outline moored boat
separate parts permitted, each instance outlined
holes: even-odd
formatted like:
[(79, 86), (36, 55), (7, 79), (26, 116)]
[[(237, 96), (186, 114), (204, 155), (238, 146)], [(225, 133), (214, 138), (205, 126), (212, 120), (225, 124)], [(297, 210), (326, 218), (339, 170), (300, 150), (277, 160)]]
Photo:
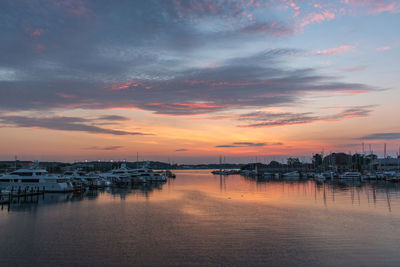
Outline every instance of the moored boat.
[(36, 191), (47, 192), (69, 192), (73, 191), (73, 186), (68, 180), (63, 177), (48, 174), (47, 170), (39, 169), (20, 169), (8, 174), (0, 176), (0, 189), (8, 190), (12, 192), (32, 192)]

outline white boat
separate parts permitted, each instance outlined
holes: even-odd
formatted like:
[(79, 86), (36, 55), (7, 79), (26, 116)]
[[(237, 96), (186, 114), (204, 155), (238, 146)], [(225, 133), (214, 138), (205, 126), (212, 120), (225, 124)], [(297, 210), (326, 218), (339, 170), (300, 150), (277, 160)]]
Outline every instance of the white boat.
[(314, 176), (314, 180), (320, 182), (326, 181), (324, 180), (326, 179), (324, 175), (320, 173), (315, 173)]
[(47, 171), (42, 169), (20, 169), (8, 174), (0, 176), (0, 189), (8, 190), (14, 192), (24, 192), (22, 191), (31, 192), (39, 191), (50, 192), (69, 192), (73, 191), (73, 187), (71, 183), (65, 178), (53, 175), (49, 175)]
[(361, 178), (361, 174), (358, 172), (346, 172), (344, 173), (340, 175), (339, 174), (339, 179), (351, 179), (356, 180)]
[(100, 188), (104, 188), (105, 186), (109, 186), (110, 184), (107, 180), (99, 176), (97, 173), (93, 172), (89, 172), (85, 178), (88, 184), (88, 187), (92, 189)]
[(263, 175), (263, 177), (267, 179), (271, 179), (275, 178), (275, 174), (270, 172), (264, 172)]
[(295, 171), (291, 172), (288, 172), (283, 174), (282, 177), (285, 179), (293, 180), (297, 180), (301, 177), (300, 176), (299, 172)]
[(132, 179), (137, 182), (161, 182), (166, 181), (166, 176), (165, 172), (161, 171), (154, 171), (150, 169), (146, 168), (139, 168), (141, 169), (136, 169), (132, 170)]
[(85, 190), (88, 185), (88, 181), (85, 178), (86, 172), (84, 172), (80, 170), (75, 170), (73, 171), (68, 171), (64, 172), (64, 177), (71, 182), (74, 188), (74, 190), (79, 191)]

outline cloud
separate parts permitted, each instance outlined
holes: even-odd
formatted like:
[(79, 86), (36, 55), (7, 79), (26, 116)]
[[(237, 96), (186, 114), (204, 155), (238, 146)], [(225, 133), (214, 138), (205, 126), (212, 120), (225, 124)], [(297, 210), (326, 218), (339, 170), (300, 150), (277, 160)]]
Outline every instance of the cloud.
[(361, 71), (366, 69), (368, 67), (364, 65), (358, 65), (356, 66), (349, 67), (347, 68), (343, 68), (339, 70), (343, 72), (348, 72)]
[(123, 116), (115, 115), (105, 115), (97, 118), (98, 120), (113, 121), (125, 121), (130, 119), (128, 118)]
[(364, 136), (359, 139), (372, 140), (395, 140), (400, 139), (400, 132), (393, 132), (391, 133), (376, 133)]
[(261, 143), (245, 142), (235, 142), (232, 144), (240, 146), (264, 146), (267, 144), (265, 143)]
[(294, 30), (286, 25), (282, 23), (276, 22), (255, 22), (251, 24), (249, 24), (240, 29), (241, 32), (246, 33), (268, 33), (275, 36), (281, 36), (292, 35)]
[(104, 147), (92, 146), (94, 147), (89, 147), (85, 149), (94, 150), (99, 150), (112, 151), (119, 150), (124, 147), (122, 146), (112, 146)]
[(319, 55), (331, 55), (346, 52), (350, 51), (355, 49), (357, 47), (350, 45), (341, 45), (341, 46), (333, 48), (326, 49), (324, 50), (319, 50), (315, 52)]
[(242, 121), (252, 121), (257, 123), (252, 123), (245, 125), (241, 125), (238, 127), (271, 127), (293, 125), (304, 124), (316, 122), (327, 121), (334, 121), (353, 118), (365, 117), (369, 116), (372, 111), (372, 106), (358, 106), (354, 107), (347, 108), (337, 113), (329, 115), (318, 115), (310, 112), (302, 113), (292, 113), (288, 112), (284, 113), (254, 112), (240, 115), (235, 119)]
[[(199, 0), (195, 1), (118, 1), (112, 4), (104, 0), (81, 0), (59, 1), (38, 0), (34, 3), (30, 1), (0, 1), (0, 28), (2, 35), (0, 46), (0, 68), (12, 73), (12, 79), (0, 79), (0, 106), (3, 111), (14, 111), (64, 109), (138, 109), (164, 115), (189, 115), (205, 114), (241, 108), (258, 108), (297, 104), (308, 93), (367, 92), (375, 89), (365, 84), (343, 82), (340, 77), (329, 77), (312, 68), (294, 68), (289, 66), (298, 50), (285, 48), (254, 52), (250, 49), (245, 50), (246, 44), (265, 43), (270, 38), (280, 38), (295, 33), (295, 24), (291, 18), (276, 16), (274, 12), (290, 2), (252, 1)], [(329, 9), (319, 8), (317, 13), (309, 15), (302, 8), (306, 24), (334, 19), (334, 13)], [(217, 67), (204, 68), (204, 57), (216, 59)], [(298, 11), (301, 7), (296, 5), (292, 9)], [(31, 36), (38, 29), (44, 29), (37, 32), (36, 37)], [(223, 53), (236, 56), (222, 56)], [(26, 27), (33, 30), (25, 32)]]
[(284, 144), (280, 142), (266, 143), (268, 142), (233, 142), (235, 143), (224, 145), (218, 145), (214, 147), (219, 148), (228, 148), (247, 147), (256, 147), (273, 146), (280, 146)]
[(189, 150), (187, 149), (177, 149), (174, 151), (179, 152), (184, 152)]
[(0, 116), (0, 123), (1, 127), (19, 127), (38, 128), (54, 130), (69, 131), (78, 131), (90, 133), (104, 134), (119, 135), (151, 135), (147, 133), (133, 132), (104, 128), (92, 124), (96, 121), (88, 119), (81, 118), (77, 117), (37, 117), (15, 116)]
[(390, 46), (384, 46), (376, 48), (377, 51), (386, 51), (392, 49), (392, 47)]
[(328, 21), (334, 19), (336, 15), (335, 14), (332, 10), (324, 10), (317, 12), (313, 12), (308, 14), (304, 17), (303, 17), (301, 22), (300, 23), (300, 28), (303, 28), (308, 25), (314, 23), (319, 23), (324, 21)]
[[(36, 77), (42, 76), (39, 80), (19, 81), (0, 81), (0, 103), (3, 110), (42, 110), (56, 108), (110, 109), (117, 108), (148, 110), (157, 114), (174, 115), (191, 115), (212, 113), (218, 111), (240, 108), (252, 108), (273, 106), (298, 102), (307, 93), (323, 92), (331, 94), (338, 93), (367, 92), (374, 88), (362, 84), (341, 82), (336, 78), (318, 74), (317, 70), (311, 68), (303, 69), (287, 69), (282, 62), (296, 51), (288, 49), (281, 50), (270, 50), (245, 57), (232, 58), (219, 66), (214, 68), (192, 68), (180, 71), (173, 71), (167, 75), (169, 78), (155, 76), (147, 79), (135, 79), (135, 82), (116, 82), (124, 87), (114, 91), (115, 83), (107, 83), (79, 78), (67, 80), (61, 77), (67, 73), (55, 73), (46, 75), (35, 73)], [(75, 95), (80, 97), (59, 97), (60, 94)], [(161, 68), (164, 63), (160, 62)]]
[(356, 9), (360, 9), (359, 12), (365, 11), (370, 14), (378, 14), (384, 12), (395, 13), (399, 13), (400, 11), (400, 5), (398, 1), (394, 0), (345, 0), (344, 2), (349, 5)]

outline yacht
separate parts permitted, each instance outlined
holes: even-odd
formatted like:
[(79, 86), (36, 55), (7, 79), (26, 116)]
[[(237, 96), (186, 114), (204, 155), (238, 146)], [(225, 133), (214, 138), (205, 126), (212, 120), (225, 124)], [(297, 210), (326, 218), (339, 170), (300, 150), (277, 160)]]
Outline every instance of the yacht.
[(360, 173), (358, 172), (346, 172), (341, 175), (339, 175), (339, 179), (360, 179), (361, 177)]
[(64, 177), (71, 182), (73, 186), (75, 191), (81, 191), (85, 190), (88, 185), (88, 181), (85, 178), (86, 172), (84, 172), (80, 170), (75, 170), (73, 171), (68, 171), (64, 172)]
[(165, 172), (161, 171), (158, 172), (148, 168), (143, 167), (145, 168), (135, 169), (131, 170), (132, 180), (133, 178), (134, 182), (149, 182), (166, 181), (166, 176)]
[(49, 175), (47, 171), (42, 169), (20, 169), (11, 173), (0, 176), (0, 189), (8, 190), (12, 192), (25, 191), (32, 191), (55, 192), (69, 192), (73, 191), (73, 187), (71, 183), (66, 179), (58, 176), (53, 175)]
[(318, 182), (322, 182), (326, 180), (326, 177), (321, 173), (315, 173), (314, 178), (314, 180)]
[(91, 189), (103, 188), (110, 185), (110, 183), (105, 179), (101, 177), (95, 172), (89, 172), (85, 178), (88, 183), (88, 187)]
[(127, 168), (125, 164), (122, 164), (121, 168), (112, 170), (109, 172), (100, 174), (100, 177), (112, 183), (113, 184), (120, 186), (126, 186), (132, 183), (132, 175), (131, 170)]
[(283, 175), (282, 175), (284, 179), (291, 180), (297, 180), (301, 177), (300, 176), (299, 172), (295, 171), (291, 172), (284, 173)]

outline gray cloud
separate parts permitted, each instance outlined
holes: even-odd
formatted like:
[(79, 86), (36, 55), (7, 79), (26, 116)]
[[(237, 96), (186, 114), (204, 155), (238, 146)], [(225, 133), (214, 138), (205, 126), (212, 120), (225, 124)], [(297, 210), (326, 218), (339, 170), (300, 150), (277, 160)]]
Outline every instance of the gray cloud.
[(112, 146), (104, 147), (92, 146), (94, 147), (89, 147), (86, 149), (93, 150), (99, 150), (112, 151), (119, 150), (124, 147), (120, 146)]
[(18, 127), (39, 128), (55, 130), (68, 131), (79, 131), (91, 133), (105, 134), (118, 135), (151, 135), (147, 133), (135, 132), (131, 132), (104, 128), (90, 124), (94, 122), (94, 121), (87, 119), (76, 117), (36, 117), (14, 116), (0, 116), (0, 123), (1, 127)]
[(318, 115), (310, 112), (304, 113), (280, 113), (258, 112), (254, 112), (240, 115), (236, 117), (237, 120), (244, 121), (255, 121), (258, 123), (252, 123), (245, 125), (240, 125), (240, 127), (267, 127), (280, 126), (302, 124), (310, 123), (320, 121), (331, 121), (369, 116), (372, 111), (374, 106), (358, 106), (347, 108), (334, 114), (328, 115)]
[(209, 0), (189, 1), (120, 1), (113, 3), (103, 0), (77, 1), (22, 0), (0, 2), (0, 29), (2, 33), (0, 60), (0, 71), (5, 78), (0, 79), (0, 105), (2, 110), (45, 110), (57, 108), (105, 109), (110, 108), (138, 108), (159, 114), (176, 115), (192, 115), (241, 108), (255, 108), (297, 103), (306, 92), (366, 92), (374, 89), (364, 84), (340, 82), (339, 78), (322, 75), (312, 68), (290, 69), (284, 64), (286, 58), (300, 52), (295, 49), (273, 49), (251, 55), (245, 54), (223, 60), (214, 67), (202, 67), (193, 63), (202, 59), (193, 55), (193, 51), (206, 53), (211, 59), (223, 49), (241, 48), (246, 43), (289, 34), (293, 32), (287, 24), (268, 18), (250, 20), (244, 15), (262, 8), (255, 5), (244, 5), (239, 1), (213, 1)]
[(359, 139), (372, 140), (393, 140), (400, 139), (400, 132), (393, 132), (391, 133), (376, 133), (364, 136)]
[(179, 152), (184, 152), (189, 150), (187, 149), (177, 149), (174, 151)]
[(128, 118), (123, 116), (115, 115), (105, 115), (100, 117), (99, 116), (98, 120), (113, 121), (125, 121), (130, 119)]
[(218, 145), (215, 147), (220, 148), (227, 148), (246, 147), (255, 147), (272, 146), (279, 146), (284, 144), (280, 142), (266, 143), (268, 142), (234, 142), (234, 143), (226, 145)]
[(232, 144), (242, 146), (264, 146), (267, 144), (265, 143), (261, 143), (245, 142), (235, 142)]
[(236, 108), (263, 107), (294, 103), (300, 99), (306, 92), (340, 92), (369, 91), (373, 88), (360, 84), (332, 82), (332, 77), (319, 76), (315, 70), (310, 69), (286, 70), (278, 64), (273, 68), (269, 66), (283, 57), (277, 54), (272, 57), (267, 53), (262, 61), (267, 61), (257, 64), (248, 62), (251, 60), (231, 60), (228, 65), (208, 69), (200, 68), (170, 73), (176, 77), (166, 80), (155, 77), (150, 80), (124, 80), (120, 82), (106, 84), (102, 82), (83, 80), (67, 80), (63, 79), (48, 82), (46, 77), (39, 81), (0, 81), (2, 109), (15, 110), (61, 108), (94, 108), (98, 109), (115, 108), (138, 108), (151, 111), (158, 114), (181, 115), (186, 115), (208, 113)]

